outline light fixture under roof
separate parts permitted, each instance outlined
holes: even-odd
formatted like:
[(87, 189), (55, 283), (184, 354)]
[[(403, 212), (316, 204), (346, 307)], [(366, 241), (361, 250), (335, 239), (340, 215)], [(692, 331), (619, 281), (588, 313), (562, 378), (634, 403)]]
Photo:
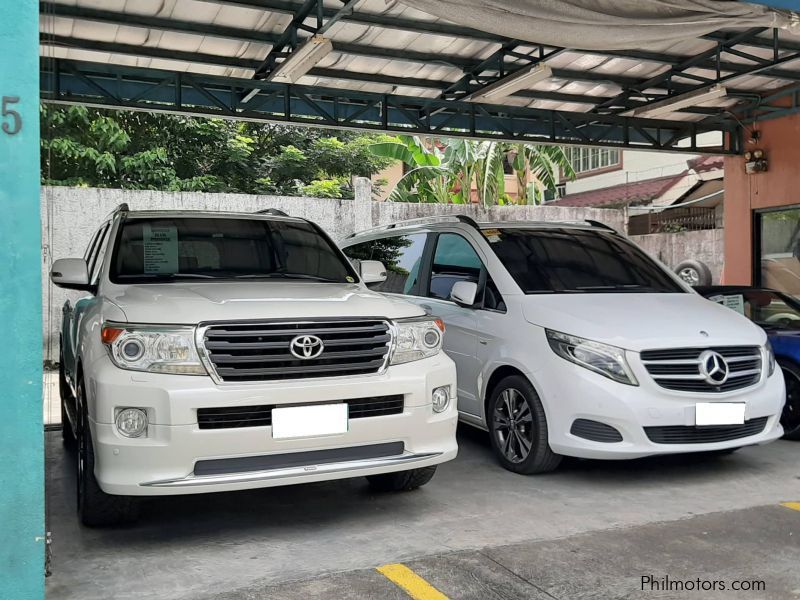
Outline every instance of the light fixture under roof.
[(727, 90), (722, 84), (714, 84), (714, 85), (682, 94), (651, 103), (620, 113), (624, 116), (647, 118), (657, 118), (680, 110), (686, 108), (699, 105), (712, 100), (725, 97), (727, 94)]
[(494, 102), (507, 97), (518, 91), (529, 88), (533, 85), (552, 77), (552, 69), (544, 63), (541, 62), (519, 70), (503, 78), (494, 83), (474, 92), (464, 99), (475, 102)]
[(320, 35), (315, 35), (303, 43), (282, 62), (277, 67), (269, 76), (267, 80), (284, 83), (294, 83), (318, 64), (333, 51), (333, 45), (330, 39)]

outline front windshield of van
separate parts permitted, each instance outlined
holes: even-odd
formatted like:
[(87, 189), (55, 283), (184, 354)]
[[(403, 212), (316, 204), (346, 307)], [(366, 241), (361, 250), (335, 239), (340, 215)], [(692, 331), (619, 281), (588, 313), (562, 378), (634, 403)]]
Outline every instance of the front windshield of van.
[(562, 228), (545, 229), (502, 228), (484, 230), (483, 234), (498, 257), (525, 294), (560, 293), (685, 293), (684, 289), (654, 261), (636, 246), (613, 232)]
[(132, 218), (121, 223), (110, 271), (110, 281), (117, 283), (158, 283), (178, 281), (231, 280), (258, 280), (277, 279), (343, 283), (356, 281), (356, 274), (327, 238), (312, 224), (304, 221), (213, 217), (161, 217), (157, 218)]

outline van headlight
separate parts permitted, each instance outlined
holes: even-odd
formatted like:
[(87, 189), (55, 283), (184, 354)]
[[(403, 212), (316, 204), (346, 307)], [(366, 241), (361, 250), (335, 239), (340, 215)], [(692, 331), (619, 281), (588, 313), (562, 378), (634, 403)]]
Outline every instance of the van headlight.
[(550, 330), (546, 330), (547, 339), (552, 350), (562, 358), (623, 384), (636, 386), (638, 383), (627, 362), (623, 349), (613, 346)]
[(769, 340), (768, 339), (764, 347), (767, 358), (768, 370), (768, 378), (774, 374), (776, 367), (776, 358), (773, 349)]
[(190, 327), (107, 323), (102, 327), (101, 338), (108, 349), (112, 360), (117, 367), (129, 370), (174, 374), (203, 375), (207, 373), (200, 360), (194, 341), (195, 327)]
[(391, 366), (423, 359), (436, 355), (441, 351), (445, 327), (442, 320), (429, 317), (421, 317), (394, 321), (396, 333), (395, 342), (390, 361)]

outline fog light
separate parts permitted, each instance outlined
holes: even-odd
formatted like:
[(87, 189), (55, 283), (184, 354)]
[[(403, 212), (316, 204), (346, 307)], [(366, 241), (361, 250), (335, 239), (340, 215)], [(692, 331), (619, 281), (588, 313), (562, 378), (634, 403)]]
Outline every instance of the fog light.
[(146, 432), (148, 423), (147, 414), (143, 409), (135, 408), (126, 408), (120, 410), (116, 417), (116, 426), (118, 430), (124, 437), (135, 438), (143, 436)]
[(432, 393), (432, 403), (434, 412), (439, 413), (443, 412), (448, 407), (450, 398), (449, 386), (442, 386), (434, 389)]

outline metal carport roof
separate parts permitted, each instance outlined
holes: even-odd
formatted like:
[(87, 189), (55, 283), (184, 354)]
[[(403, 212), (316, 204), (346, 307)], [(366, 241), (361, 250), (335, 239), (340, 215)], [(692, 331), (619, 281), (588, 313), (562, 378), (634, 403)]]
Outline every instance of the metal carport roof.
[[(118, 107), (425, 134), (495, 138), (550, 143), (630, 147), (675, 151), (737, 153), (742, 148), (742, 122), (796, 111), (800, 86), (800, 40), (781, 30), (766, 28), (722, 31), (679, 43), (655, 44), (645, 50), (588, 51), (531, 44), (455, 25), (398, 3), (368, 0), (58, 0), (40, 4), (41, 84), (44, 101)], [(321, 31), (333, 42), (333, 51), (293, 85), (266, 80), (272, 70), (303, 40)], [(468, 101), (469, 95), (518, 70), (546, 60), (551, 76), (503, 99), (502, 105)], [(725, 85), (728, 96), (651, 119), (623, 116), (636, 106), (702, 89), (717, 82)], [(699, 147), (698, 135), (718, 131), (719, 147)]]

